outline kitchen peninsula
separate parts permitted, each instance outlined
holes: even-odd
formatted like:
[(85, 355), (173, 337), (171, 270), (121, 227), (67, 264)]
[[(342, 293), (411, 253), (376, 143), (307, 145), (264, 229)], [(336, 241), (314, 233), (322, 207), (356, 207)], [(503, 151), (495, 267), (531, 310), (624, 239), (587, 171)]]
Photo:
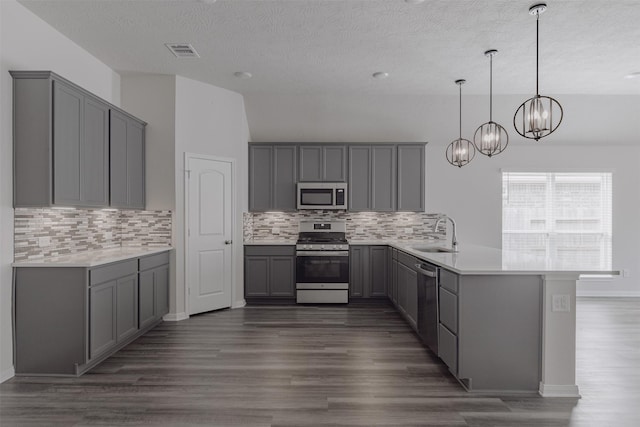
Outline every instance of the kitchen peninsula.
[[(615, 271), (595, 271), (589, 268), (567, 271), (553, 262), (532, 255), (461, 243), (458, 252), (431, 252), (437, 248), (447, 249), (441, 240), (430, 241), (392, 240), (355, 240), (350, 241), (351, 253), (366, 252), (359, 260), (351, 256), (350, 300), (359, 291), (359, 296), (373, 294), (356, 290), (374, 279), (386, 281), (386, 295), (413, 329), (418, 333), (417, 286), (420, 266), (425, 263), (439, 268), (439, 296), (438, 300), (439, 346), (434, 351), (448, 366), (451, 372), (467, 390), (497, 392), (536, 392), (546, 397), (580, 397), (575, 380), (575, 348), (576, 326), (575, 306), (576, 282), (581, 274), (619, 274)], [(267, 244), (285, 246), (294, 244), (289, 240), (269, 241), (256, 239), (244, 242), (247, 247)], [(369, 258), (366, 251), (373, 248), (378, 255), (381, 247), (387, 249), (387, 263), (381, 262), (379, 255)], [(363, 270), (365, 279), (357, 277)]]
[[(575, 381), (575, 354), (576, 322), (575, 307), (576, 283), (581, 274), (620, 274), (615, 271), (595, 271), (587, 266), (576, 270), (568, 270), (556, 264), (555, 260), (542, 258), (532, 255), (473, 245), (461, 245), (458, 252), (424, 252), (437, 245), (425, 245), (390, 242), (390, 246), (441, 268), (441, 294), (447, 275), (457, 288), (457, 331), (458, 361), (457, 370), (451, 370), (466, 388), (473, 389), (501, 390), (503, 386), (520, 391), (530, 390), (538, 368), (539, 387), (538, 392), (543, 396), (579, 397), (579, 391)], [(518, 372), (517, 364), (529, 360), (528, 371)], [(529, 337), (519, 334), (528, 331)]]

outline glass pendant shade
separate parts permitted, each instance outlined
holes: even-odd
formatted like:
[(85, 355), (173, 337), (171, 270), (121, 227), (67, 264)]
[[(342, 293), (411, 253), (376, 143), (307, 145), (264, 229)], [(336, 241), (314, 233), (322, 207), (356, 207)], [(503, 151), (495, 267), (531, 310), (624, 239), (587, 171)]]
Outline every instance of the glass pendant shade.
[(460, 118), (459, 123), (460, 137), (449, 144), (446, 150), (446, 157), (449, 163), (457, 167), (461, 167), (469, 163), (475, 156), (476, 149), (473, 143), (466, 139), (462, 138), (461, 132), (462, 120), (462, 109), (461, 86), (467, 81), (462, 79), (454, 81), (459, 87), (459, 106)]
[(539, 53), (539, 15), (545, 11), (547, 6), (544, 2), (530, 7), (529, 13), (536, 16), (536, 95), (522, 103), (516, 111), (513, 122), (516, 130), (521, 136), (530, 139), (538, 140), (552, 133), (558, 128), (562, 121), (563, 117), (563, 110), (561, 105), (556, 99), (546, 96), (539, 95), (538, 73)]
[(478, 127), (474, 135), (474, 144), (477, 150), (482, 154), (491, 157), (500, 153), (507, 147), (509, 139), (507, 131), (500, 125), (492, 120), (492, 58), (497, 52), (497, 50), (487, 50), (484, 55), (490, 57), (490, 120)]

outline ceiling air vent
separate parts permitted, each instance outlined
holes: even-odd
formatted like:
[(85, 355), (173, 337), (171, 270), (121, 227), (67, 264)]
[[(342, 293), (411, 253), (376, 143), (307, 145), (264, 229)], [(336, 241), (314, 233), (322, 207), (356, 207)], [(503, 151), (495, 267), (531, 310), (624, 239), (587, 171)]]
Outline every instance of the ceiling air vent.
[(198, 58), (200, 57), (192, 45), (184, 43), (179, 44), (165, 44), (170, 51), (178, 58)]

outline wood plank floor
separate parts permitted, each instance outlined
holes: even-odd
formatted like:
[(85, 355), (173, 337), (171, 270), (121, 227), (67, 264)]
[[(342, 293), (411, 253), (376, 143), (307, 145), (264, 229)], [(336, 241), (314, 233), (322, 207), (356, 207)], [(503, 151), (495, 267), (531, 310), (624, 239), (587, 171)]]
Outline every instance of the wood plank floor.
[(17, 377), (0, 385), (0, 425), (5, 426), (141, 426), (541, 426), (639, 426), (640, 418), (640, 299), (580, 299), (578, 306), (578, 379), (583, 399), (544, 399), (536, 395), (519, 396), (478, 395), (465, 392), (432, 353), (425, 349), (393, 308), (384, 306), (252, 307), (201, 314), (183, 322), (162, 324), (80, 378)]

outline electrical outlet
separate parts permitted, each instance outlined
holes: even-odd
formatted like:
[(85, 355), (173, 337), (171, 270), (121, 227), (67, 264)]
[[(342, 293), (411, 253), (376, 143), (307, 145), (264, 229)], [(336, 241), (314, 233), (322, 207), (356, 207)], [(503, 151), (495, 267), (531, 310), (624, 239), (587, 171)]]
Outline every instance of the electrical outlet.
[(622, 277), (630, 277), (630, 273), (629, 269), (623, 269), (622, 272)]
[(113, 238), (113, 233), (111, 232), (105, 232), (105, 239), (109, 240)]
[(47, 247), (51, 245), (51, 238), (48, 236), (44, 236), (46, 237), (39, 237), (38, 242), (39, 247)]
[(570, 312), (570, 295), (552, 295), (552, 312)]
[(413, 228), (409, 227), (408, 227), (404, 228), (405, 235), (406, 234), (413, 234)]
[(355, 232), (355, 233), (359, 234), (363, 234), (364, 232), (364, 228), (362, 227), (356, 227)]
[(273, 227), (272, 230), (272, 234), (280, 234), (280, 228), (278, 227)]

